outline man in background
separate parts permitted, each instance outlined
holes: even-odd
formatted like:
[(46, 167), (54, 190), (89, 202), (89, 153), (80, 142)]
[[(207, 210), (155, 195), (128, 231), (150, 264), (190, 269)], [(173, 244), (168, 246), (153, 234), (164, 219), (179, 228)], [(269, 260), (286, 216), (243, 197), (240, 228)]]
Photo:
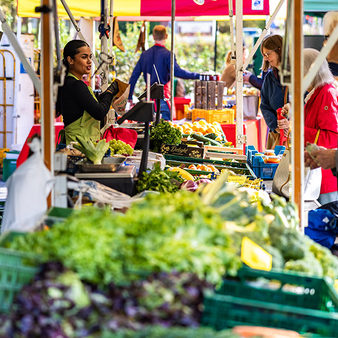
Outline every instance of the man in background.
[[(165, 99), (161, 101), (161, 114), (163, 119), (170, 120), (170, 107), (169, 103), (170, 97), (170, 51), (165, 46), (168, 35), (166, 29), (163, 25), (158, 25), (154, 27), (153, 32), (154, 46), (142, 53), (134, 69), (129, 82), (130, 83), (129, 102), (131, 103), (133, 94), (137, 80), (142, 72), (146, 83), (147, 72), (151, 75), (151, 85), (160, 81), (160, 84), (164, 84), (164, 95)], [(174, 75), (179, 78), (186, 79), (199, 79), (199, 73), (190, 72), (182, 69), (177, 63), (175, 57), (174, 62)], [(157, 77), (156, 70), (159, 75)]]

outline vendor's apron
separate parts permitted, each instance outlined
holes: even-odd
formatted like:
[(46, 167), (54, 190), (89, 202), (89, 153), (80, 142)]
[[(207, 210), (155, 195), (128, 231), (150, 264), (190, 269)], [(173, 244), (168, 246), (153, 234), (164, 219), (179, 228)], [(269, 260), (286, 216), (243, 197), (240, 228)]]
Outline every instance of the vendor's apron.
[[(83, 115), (75, 121), (65, 127), (66, 143), (67, 144), (74, 141), (75, 142), (77, 141), (75, 137), (80, 136), (87, 138), (89, 138), (94, 142), (100, 139), (100, 122), (92, 117), (88, 112), (84, 111)], [(89, 91), (96, 101), (97, 100), (93, 92), (91, 87), (88, 86)], [(68, 76), (71, 76), (78, 80), (74, 75), (69, 73)]]

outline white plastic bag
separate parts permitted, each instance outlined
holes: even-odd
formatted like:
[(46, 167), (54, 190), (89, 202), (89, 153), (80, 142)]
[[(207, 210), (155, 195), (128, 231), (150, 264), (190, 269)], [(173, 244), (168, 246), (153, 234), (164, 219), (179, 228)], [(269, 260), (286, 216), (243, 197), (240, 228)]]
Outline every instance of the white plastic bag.
[(46, 167), (41, 156), (40, 140), (35, 137), (29, 145), (33, 153), (20, 167), (16, 169), (6, 182), (8, 191), (3, 218), (1, 230), (2, 233), (13, 230), (18, 231), (33, 231), (47, 210), (47, 197), (51, 190), (53, 183), (53, 176)]
[(322, 176), (322, 169), (318, 168), (310, 170), (309, 168), (305, 168), (304, 189), (304, 200), (306, 201), (310, 201), (317, 200), (319, 197), (321, 188)]

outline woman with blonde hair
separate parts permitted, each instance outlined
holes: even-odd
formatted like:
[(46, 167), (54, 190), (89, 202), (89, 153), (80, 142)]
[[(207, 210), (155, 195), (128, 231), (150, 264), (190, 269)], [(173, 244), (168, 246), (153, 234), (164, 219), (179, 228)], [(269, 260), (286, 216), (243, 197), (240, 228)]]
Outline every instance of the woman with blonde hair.
[[(338, 140), (338, 89), (336, 86), (334, 78), (329, 68), (328, 62), (324, 60), (307, 90), (308, 93), (305, 99), (304, 116), (304, 144), (311, 143), (315, 143), (319, 146), (329, 149), (336, 149)], [(338, 200), (337, 185), (337, 179), (329, 169), (322, 169), (322, 175), (321, 192), (318, 200), (321, 204), (325, 204), (334, 201)], [(304, 75), (311, 71), (311, 67), (320, 52), (312, 48), (308, 48), (304, 50)], [(288, 104), (283, 108), (288, 110)]]
[[(305, 97), (304, 118), (304, 143), (314, 143), (317, 136), (317, 145), (322, 146), (329, 149), (333, 149), (337, 148), (338, 136), (338, 90), (334, 83), (334, 78), (329, 68), (328, 62), (325, 60), (318, 71), (308, 89), (309, 94)], [(338, 200), (337, 187), (337, 178), (332, 174), (331, 170), (327, 170), (322, 169), (322, 176), (321, 193), (318, 201), (323, 204)], [(309, 48), (304, 50), (304, 74), (307, 74), (319, 53), (317, 50)]]

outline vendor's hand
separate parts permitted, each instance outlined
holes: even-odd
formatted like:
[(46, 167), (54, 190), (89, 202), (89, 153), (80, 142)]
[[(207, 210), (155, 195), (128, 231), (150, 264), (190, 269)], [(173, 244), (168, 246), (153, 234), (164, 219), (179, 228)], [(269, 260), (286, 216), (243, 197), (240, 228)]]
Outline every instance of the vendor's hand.
[(113, 97), (114, 96), (118, 93), (119, 90), (117, 81), (113, 81), (109, 86), (107, 89), (108, 92), (112, 93)]
[(246, 72), (243, 72), (243, 82), (247, 84), (250, 84), (249, 79), (252, 74), (252, 73), (248, 71), (244, 71)]
[(312, 151), (311, 154), (316, 165), (321, 167), (324, 169), (332, 169), (336, 167), (336, 163), (335, 158), (337, 150), (338, 149), (327, 149), (323, 147), (320, 147), (320, 149)]
[(283, 130), (287, 129), (288, 131), (290, 124), (289, 120), (285, 119), (280, 119), (282, 120), (277, 120), (277, 125), (279, 129), (285, 129)]

